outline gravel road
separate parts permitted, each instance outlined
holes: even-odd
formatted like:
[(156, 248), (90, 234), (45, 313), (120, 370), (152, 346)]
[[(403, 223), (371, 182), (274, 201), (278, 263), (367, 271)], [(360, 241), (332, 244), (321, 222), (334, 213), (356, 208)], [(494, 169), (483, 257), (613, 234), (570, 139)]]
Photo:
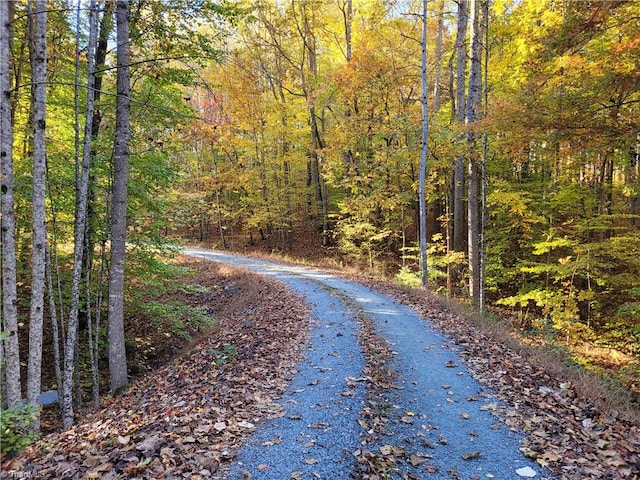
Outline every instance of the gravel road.
[(229, 474), (229, 479), (349, 479), (357, 477), (354, 473), (355, 454), (359, 450), (365, 431), (358, 423), (366, 392), (366, 382), (362, 381), (365, 362), (357, 336), (359, 329), (356, 314), (364, 314), (372, 321), (377, 334), (385, 338), (392, 348), (397, 387), (386, 392), (390, 420), (385, 435), (366, 448), (372, 451), (388, 451), (393, 447), (403, 448), (407, 460), (397, 465), (393, 478), (436, 479), (493, 479), (552, 478), (535, 463), (525, 458), (519, 450), (520, 437), (491, 414), (498, 401), (471, 376), (456, 353), (453, 343), (410, 309), (362, 285), (310, 268), (284, 265), (262, 260), (214, 251), (188, 248), (185, 254), (245, 268), (280, 280), (292, 290), (306, 299), (314, 315), (310, 344), (304, 361), (300, 364), (290, 387), (281, 401), (286, 413), (283, 417), (263, 422), (251, 440), (241, 451)]

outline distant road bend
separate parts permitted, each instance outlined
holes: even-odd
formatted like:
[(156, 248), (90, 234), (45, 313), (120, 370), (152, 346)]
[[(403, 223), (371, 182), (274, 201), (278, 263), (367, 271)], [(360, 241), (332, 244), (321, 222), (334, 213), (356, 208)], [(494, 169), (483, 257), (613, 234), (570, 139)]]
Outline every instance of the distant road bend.
[(519, 436), (504, 425), (498, 429), (499, 421), (486, 406), (498, 401), (471, 376), (458, 356), (450, 347), (448, 339), (408, 307), (357, 283), (311, 268), (287, 265), (216, 251), (188, 248), (185, 254), (252, 270), (280, 280), (296, 293), (304, 297), (312, 309), (314, 319), (308, 351), (281, 403), (286, 412), (283, 417), (263, 422), (236, 459), (228, 479), (246, 478), (276, 480), (318, 478), (335, 480), (357, 478), (354, 472), (354, 456), (360, 449), (364, 430), (358, 423), (366, 392), (365, 382), (357, 382), (363, 375), (365, 360), (356, 336), (359, 330), (356, 313), (364, 314), (372, 321), (377, 333), (388, 341), (394, 353), (393, 366), (397, 376), (397, 387), (388, 391), (388, 413), (390, 419), (385, 435), (377, 440), (378, 444), (365, 446), (368, 450), (388, 451), (395, 446), (404, 450), (406, 460), (398, 465), (397, 478), (430, 479), (488, 479), (552, 478), (519, 451)]

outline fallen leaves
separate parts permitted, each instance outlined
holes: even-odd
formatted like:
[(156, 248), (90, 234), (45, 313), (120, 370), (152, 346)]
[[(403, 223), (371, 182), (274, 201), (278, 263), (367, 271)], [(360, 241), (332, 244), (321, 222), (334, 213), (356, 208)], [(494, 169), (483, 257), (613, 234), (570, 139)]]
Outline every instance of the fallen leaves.
[(461, 458), (464, 460), (470, 460), (480, 458), (481, 454), (481, 452), (477, 451), (472, 452), (466, 453), (461, 455)]
[[(110, 479), (133, 478), (189, 478), (223, 477), (238, 448), (254, 430), (257, 420), (282, 415), (274, 399), (285, 391), (293, 369), (305, 346), (309, 314), (304, 304), (278, 283), (212, 263), (204, 263), (209, 281), (215, 284), (235, 284), (234, 291), (213, 295), (207, 291), (194, 295), (194, 301), (205, 305), (219, 321), (209, 338), (203, 338), (185, 355), (132, 385), (128, 392), (106, 403), (103, 409), (80, 420), (79, 424), (63, 432), (47, 436), (16, 458), (2, 465), (2, 469), (19, 475), (23, 469), (43, 478), (101, 478)], [(220, 352), (229, 352), (233, 344), (233, 354), (220, 361)], [(282, 438), (273, 438), (271, 444), (281, 443)]]
[[(226, 466), (234, 459), (236, 449), (252, 431), (258, 418), (284, 415), (272, 400), (285, 391), (291, 366), (304, 343), (304, 333), (308, 316), (298, 301), (276, 284), (233, 277), (236, 293), (227, 295), (222, 303), (216, 295), (206, 300), (220, 322), (214, 336), (172, 365), (165, 366), (149, 378), (135, 384), (128, 393), (109, 402), (103, 410), (84, 419), (78, 426), (48, 437), (21, 456), (2, 465), (4, 471), (32, 470), (45, 478), (171, 478), (224, 476)], [(409, 302), (439, 325), (440, 329), (457, 339), (459, 351), (478, 380), (494, 389), (505, 406), (494, 401), (480, 408), (501, 417), (504, 423), (495, 423), (491, 428), (523, 429), (527, 434), (522, 452), (564, 480), (603, 479), (637, 479), (640, 468), (640, 433), (638, 425), (615, 416), (615, 412), (599, 411), (579, 396), (571, 383), (532, 366), (525, 357), (477, 331), (426, 296), (395, 291), (397, 298)], [(394, 390), (393, 353), (387, 344), (364, 326), (361, 339), (367, 358), (366, 378), (345, 378), (347, 395), (358, 382), (368, 382), (367, 404), (361, 410), (362, 446), (354, 452), (357, 479), (383, 478), (401, 463), (431, 474), (439, 471), (426, 453), (411, 453), (395, 445), (373, 448), (375, 434), (384, 434), (388, 421), (413, 422), (418, 418), (411, 411), (394, 418), (378, 391)], [(534, 469), (518, 469), (520, 478), (533, 478)], [(466, 452), (461, 459), (472, 462), (482, 452)], [(283, 441), (277, 437), (262, 444), (267, 448)], [(448, 439), (440, 433), (436, 443), (446, 446)], [(423, 448), (436, 448), (435, 441), (422, 443)], [(211, 280), (220, 284), (228, 284), (230, 278)], [(454, 394), (449, 385), (441, 385), (452, 398)], [(457, 362), (448, 361), (446, 368), (458, 368)], [(302, 478), (301, 472), (291, 472), (291, 479)], [(260, 464), (257, 471), (268, 471), (268, 464)], [(261, 298), (251, 298), (248, 292), (260, 292)], [(452, 478), (459, 474), (455, 468), (448, 471)], [(326, 428), (329, 424), (316, 424), (314, 428)]]
[[(640, 424), (604, 408), (600, 410), (584, 398), (580, 397), (574, 385), (566, 379), (557, 377), (552, 369), (537, 367), (523, 354), (509, 348), (424, 293), (397, 289), (378, 281), (373, 287), (414, 308), (422, 315), (455, 340), (457, 350), (476, 379), (496, 392), (501, 403), (493, 402), (479, 408), (490, 411), (504, 422), (491, 425), (492, 429), (506, 428), (524, 431), (526, 435), (521, 450), (527, 456), (554, 473), (556, 477), (564, 480), (603, 479), (640, 479)], [(453, 360), (444, 365), (451, 369), (457, 365)], [(448, 390), (450, 385), (442, 385), (443, 389)]]

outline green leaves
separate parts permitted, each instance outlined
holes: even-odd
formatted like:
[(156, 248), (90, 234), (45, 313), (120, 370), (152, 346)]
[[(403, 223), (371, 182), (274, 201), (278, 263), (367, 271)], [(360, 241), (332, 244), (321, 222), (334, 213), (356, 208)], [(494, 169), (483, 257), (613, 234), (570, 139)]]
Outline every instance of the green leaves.
[(18, 454), (37, 437), (37, 433), (31, 432), (29, 428), (30, 423), (38, 417), (37, 412), (40, 407), (32, 404), (20, 404), (7, 409), (0, 410), (0, 435), (2, 439), (0, 452), (2, 456)]

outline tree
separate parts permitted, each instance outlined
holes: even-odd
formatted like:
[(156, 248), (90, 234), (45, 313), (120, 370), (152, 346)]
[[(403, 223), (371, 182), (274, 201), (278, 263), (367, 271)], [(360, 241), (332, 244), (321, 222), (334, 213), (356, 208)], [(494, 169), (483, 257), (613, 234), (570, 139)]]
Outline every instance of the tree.
[[(30, 55), (32, 72), (33, 132), (33, 190), (32, 199), (33, 233), (31, 298), (29, 329), (29, 349), (27, 391), (28, 403), (37, 404), (41, 389), (41, 372), (44, 312), (45, 269), (46, 245), (47, 241), (45, 199), (46, 167), (46, 101), (47, 79), (47, 0), (35, 0), (33, 7), (29, 4)], [(31, 424), (31, 430), (39, 431), (39, 414)]]
[(63, 415), (63, 424), (67, 426), (73, 424), (73, 402), (72, 393), (74, 362), (75, 353), (77, 346), (79, 305), (80, 299), (81, 276), (84, 263), (88, 215), (91, 150), (91, 143), (93, 136), (94, 105), (96, 86), (96, 53), (98, 16), (97, 15), (97, 2), (93, 0), (90, 5), (89, 32), (86, 57), (88, 74), (87, 89), (87, 103), (81, 167), (77, 178), (74, 238), (74, 247), (71, 295), (67, 333), (64, 357), (63, 381), (61, 399), (61, 404)]
[[(457, 30), (455, 46), (456, 66), (455, 79), (456, 77), (455, 94), (451, 91), (452, 113), (457, 126), (464, 124), (466, 109), (467, 51), (467, 40), (466, 40), (468, 24), (467, 0), (458, 0)], [(453, 231), (451, 237), (451, 252), (462, 252), (466, 250), (465, 241), (465, 235), (467, 231), (465, 219), (464, 202), (465, 173), (464, 166), (464, 156), (459, 151), (454, 161), (452, 197)], [(449, 280), (452, 285), (457, 284), (461, 274), (456, 264), (450, 269)]]
[(441, 83), (442, 79), (442, 63), (443, 47), (444, 25), (444, 10), (445, 0), (437, 0), (437, 23), (436, 46), (434, 55), (435, 59), (434, 85), (433, 88), (433, 107), (434, 113), (438, 113), (441, 107), (442, 87)]
[(116, 6), (117, 56), (117, 82), (116, 115), (114, 154), (114, 167), (112, 197), (111, 228), (111, 247), (109, 281), (108, 322), (109, 366), (111, 391), (115, 396), (128, 386), (124, 328), (124, 290), (127, 218), (127, 185), (128, 179), (130, 111), (130, 84), (129, 7), (129, 0), (118, 0)]
[(10, 67), (10, 46), (13, 36), (12, 22), (14, 2), (2, 1), (0, 5), (0, 150), (1, 170), (0, 174), (2, 214), (1, 220), (2, 250), (2, 331), (6, 337), (1, 340), (2, 344), (0, 359), (3, 363), (2, 388), (2, 400), (9, 407), (19, 404), (21, 397), (20, 362), (18, 331), (16, 251), (16, 235), (14, 201), (13, 143), (12, 90)]
[(481, 83), (482, 79), (481, 70), (482, 52), (481, 48), (482, 36), (480, 28), (480, 0), (471, 0), (471, 36), (469, 88), (466, 104), (465, 123), (468, 129), (467, 134), (468, 160), (468, 247), (469, 269), (469, 290), (472, 301), (475, 306), (479, 306), (480, 300), (480, 283), (479, 212), (480, 201), (479, 190), (480, 185), (477, 138), (477, 134), (473, 131), (474, 124), (478, 119), (482, 92)]
[(426, 194), (426, 178), (428, 147), (428, 139), (429, 125), (427, 88), (427, 0), (423, 0), (422, 13), (421, 66), (421, 78), (422, 96), (421, 100), (422, 108), (422, 135), (420, 165), (419, 182), (420, 240), (420, 252), (421, 282), (424, 288), (428, 283), (427, 259)]

